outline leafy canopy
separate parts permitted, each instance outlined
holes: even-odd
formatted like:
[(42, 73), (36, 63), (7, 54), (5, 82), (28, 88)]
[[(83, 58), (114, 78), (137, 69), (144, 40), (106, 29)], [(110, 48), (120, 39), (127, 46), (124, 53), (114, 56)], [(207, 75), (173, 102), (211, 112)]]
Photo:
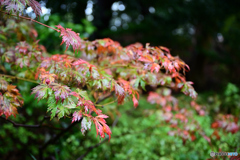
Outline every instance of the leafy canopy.
[[(189, 71), (189, 67), (178, 57), (172, 56), (168, 48), (161, 46), (157, 46), (153, 47), (148, 44), (144, 46), (139, 43), (132, 44), (128, 46), (124, 47), (117, 42), (107, 38), (90, 41), (81, 39), (78, 34), (68, 28), (64, 28), (60, 25), (56, 25), (57, 29), (47, 26), (59, 32), (62, 39), (62, 44), (66, 43), (66, 50), (71, 46), (73, 50), (81, 53), (81, 58), (78, 58), (77, 54), (63, 54), (51, 55), (46, 52), (43, 46), (39, 45), (36, 39), (37, 34), (33, 34), (34, 43), (29, 43), (26, 41), (22, 41), (5, 49), (2, 59), (16, 68), (21, 68), (25, 73), (22, 77), (32, 80), (35, 78), (39, 84), (31, 90), (38, 100), (46, 99), (48, 107), (47, 111), (51, 113), (51, 118), (57, 117), (59, 119), (63, 117), (71, 117), (73, 123), (81, 120), (81, 130), (84, 135), (86, 130), (91, 128), (91, 124), (95, 125), (97, 135), (104, 139), (106, 133), (110, 138), (112, 133), (106, 121), (107, 115), (103, 113), (98, 103), (107, 98), (116, 100), (118, 104), (122, 104), (126, 101), (131, 99), (135, 108), (138, 106), (139, 94), (146, 90), (146, 85), (155, 90), (162, 87), (180, 91), (196, 100), (197, 94), (192, 86), (192, 82), (185, 81), (185, 72)], [(0, 97), (4, 102), (0, 109), (0, 113), (6, 115), (6, 118), (11, 115), (16, 115), (16, 107), (22, 106), (23, 102), (17, 89), (13, 86), (7, 84), (5, 76), (1, 77), (1, 88)], [(1, 8), (5, 8), (5, 13), (12, 14), (17, 14), (23, 11), (27, 4), (32, 7), (36, 15), (41, 15), (41, 8), (39, 3), (34, 0), (26, 1), (15, 1), (1, 0)], [(161, 93), (157, 93), (149, 92), (149, 101), (153, 101), (156, 96), (158, 100), (163, 99), (159, 102), (163, 105), (165, 101), (172, 100), (165, 97), (161, 97)], [(7, 32), (14, 29), (7, 27), (2, 33), (7, 36)], [(35, 74), (34, 77), (27, 76), (30, 71)], [(175, 118), (180, 118), (184, 116), (179, 114)], [(168, 95), (172, 92), (167, 91)], [(33, 29), (32, 32), (37, 33)], [(4, 46), (9, 45), (3, 43)], [(27, 19), (21, 16), (20, 18)]]

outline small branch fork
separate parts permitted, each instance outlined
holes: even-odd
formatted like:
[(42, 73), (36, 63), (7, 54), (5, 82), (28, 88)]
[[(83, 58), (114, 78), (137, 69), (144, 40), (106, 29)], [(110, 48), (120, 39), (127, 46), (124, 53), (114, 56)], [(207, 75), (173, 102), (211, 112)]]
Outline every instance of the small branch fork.
[(59, 30), (47, 25), (33, 19), (26, 17), (18, 15), (8, 13), (0, 10), (0, 12), (4, 13), (8, 15), (17, 17), (31, 21), (32, 21), (39, 24), (52, 29), (58, 32), (60, 32), (60, 30)]

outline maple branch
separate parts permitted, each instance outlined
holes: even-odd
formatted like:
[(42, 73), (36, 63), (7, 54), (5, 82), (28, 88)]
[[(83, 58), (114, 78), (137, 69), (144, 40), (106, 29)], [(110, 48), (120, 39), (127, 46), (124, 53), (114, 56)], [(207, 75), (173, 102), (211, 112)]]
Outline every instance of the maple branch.
[(75, 122), (74, 122), (67, 127), (67, 128), (63, 130), (54, 137), (50, 139), (44, 144), (40, 147), (39, 148), (39, 159), (42, 160), (43, 158), (43, 151), (47, 146), (56, 142), (61, 136), (67, 132), (74, 126), (78, 123), (82, 121), (82, 117), (79, 121)]
[(77, 159), (77, 160), (81, 160), (91, 151), (95, 148), (96, 148), (107, 141), (109, 138), (110, 137), (106, 138), (101, 142), (89, 147), (85, 150), (88, 150), (82, 155), (78, 158)]
[(1, 116), (0, 117), (0, 118), (4, 119), (4, 120), (9, 122), (13, 124), (14, 127), (19, 127), (32, 128), (38, 128), (42, 125), (41, 124), (33, 125), (28, 125), (15, 123), (14, 121), (7, 119)]
[(105, 104), (95, 104), (95, 106), (99, 106), (102, 107), (113, 103), (117, 101), (118, 100), (114, 100), (114, 101), (109, 102)]
[(133, 66), (121, 64), (115, 64), (117, 65), (111, 64), (111, 66), (102, 67), (100, 70), (104, 70), (109, 68), (120, 67), (127, 67), (128, 70), (132, 69), (136, 70), (137, 69), (142, 69), (142, 67), (140, 66)]
[[(94, 103), (95, 105), (100, 106), (100, 105), (96, 105), (98, 104), (106, 99), (110, 97), (115, 93), (113, 92), (111, 92), (111, 93), (104, 97), (98, 100), (96, 100), (98, 101)], [(104, 105), (101, 105), (101, 107), (102, 106)], [(113, 103), (112, 101), (111, 103)]]
[(4, 13), (11, 16), (19, 17), (23, 19), (25, 19), (31, 21), (32, 21), (39, 24), (52, 29), (58, 32), (60, 32), (60, 30), (59, 30), (47, 25), (33, 19), (26, 17), (18, 15), (11, 14), (0, 10), (0, 12)]
[(3, 76), (8, 77), (12, 79), (17, 79), (30, 82), (38, 84), (41, 84), (37, 82), (32, 80), (18, 77), (9, 75), (1, 74), (0, 75), (1, 76)]
[(117, 116), (114, 121), (112, 125), (112, 128), (116, 126), (118, 122), (119, 118), (118, 116)]
[(14, 127), (18, 127), (31, 128), (37, 128), (46, 127), (58, 130), (63, 130), (60, 128), (58, 128), (50, 126), (46, 124), (42, 124), (45, 120), (49, 118), (49, 116), (44, 116), (44, 117), (40, 122), (40, 123), (36, 125), (32, 125), (20, 124), (13, 121), (5, 118), (1, 116), (0, 117), (0, 118), (13, 124)]

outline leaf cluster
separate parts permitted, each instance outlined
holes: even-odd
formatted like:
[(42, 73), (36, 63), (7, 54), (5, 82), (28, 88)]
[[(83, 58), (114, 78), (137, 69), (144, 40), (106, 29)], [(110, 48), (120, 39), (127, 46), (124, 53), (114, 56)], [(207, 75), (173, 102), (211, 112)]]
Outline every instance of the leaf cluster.
[[(75, 52), (81, 52), (81, 59), (74, 55), (60, 54), (52, 55), (45, 53), (44, 47), (41, 47), (35, 39), (31, 44), (26, 41), (22, 41), (6, 49), (2, 57), (3, 61), (11, 65), (12, 68), (19, 68), (24, 70), (23, 78), (34, 78), (38, 81), (39, 85), (32, 89), (32, 92), (38, 100), (47, 99), (48, 110), (51, 114), (51, 119), (57, 116), (59, 119), (63, 117), (72, 117), (72, 122), (78, 121), (82, 120), (82, 132), (90, 128), (91, 122), (95, 125), (97, 134), (103, 139), (106, 133), (110, 137), (112, 133), (105, 120), (108, 116), (102, 113), (101, 109), (97, 107), (97, 101), (105, 94), (113, 95), (112, 98), (117, 100), (118, 104), (122, 104), (128, 99), (132, 99), (134, 107), (138, 107), (139, 94), (146, 90), (146, 86), (150, 86), (155, 90), (160, 87), (163, 86), (176, 91), (181, 91), (195, 99), (197, 95), (191, 84), (193, 83), (185, 80), (185, 72), (189, 71), (189, 67), (178, 57), (173, 57), (168, 48), (161, 46), (153, 47), (146, 43), (145, 48), (142, 44), (137, 43), (124, 47), (117, 42), (107, 38), (90, 41), (81, 39), (78, 34), (68, 28), (64, 28), (60, 25), (56, 25), (57, 29), (46, 26), (59, 32), (62, 39), (62, 44), (65, 43), (67, 50), (71, 45)], [(25, 5), (38, 4), (34, 1), (23, 2), (25, 1), (13, 2), (17, 5), (23, 4)], [(6, 6), (6, 12), (16, 11), (7, 9), (14, 3), (9, 1), (4, 1), (3, 5)], [(39, 15), (40, 11), (35, 7), (36, 14)], [(7, 47), (7, 43), (3, 41), (2, 45)], [(31, 72), (33, 76), (26, 76)], [(38, 35), (34, 29), (35, 37)], [(9, 29), (7, 25), (5, 33)]]

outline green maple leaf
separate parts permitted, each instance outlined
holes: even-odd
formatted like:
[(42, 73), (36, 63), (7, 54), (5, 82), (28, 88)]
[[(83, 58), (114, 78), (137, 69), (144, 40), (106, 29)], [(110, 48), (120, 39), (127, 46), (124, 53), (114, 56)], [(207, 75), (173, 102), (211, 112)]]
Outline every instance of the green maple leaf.
[(70, 112), (69, 109), (64, 106), (65, 105), (59, 105), (58, 108), (58, 114), (57, 112), (58, 116), (58, 120), (59, 119), (63, 117), (67, 114), (67, 116)]
[(146, 91), (145, 87), (146, 83), (142, 78), (140, 81), (140, 85), (144, 91)]
[(138, 88), (141, 78), (137, 78), (135, 81), (134, 86), (134, 88)]
[(87, 100), (91, 100), (90, 99), (88, 96), (87, 92), (79, 89), (77, 89), (76, 92), (85, 99)]
[(57, 110), (58, 110), (57, 107), (58, 104), (56, 102), (55, 97), (53, 94), (50, 98), (49, 96), (47, 103), (48, 103), (48, 107), (47, 112), (51, 112), (51, 118), (50, 118), (51, 120), (54, 116), (55, 117)]
[(72, 99), (72, 97), (71, 99), (70, 97), (66, 99), (63, 104), (66, 108), (71, 109), (76, 107), (76, 105)]
[(50, 112), (51, 112), (51, 119), (55, 117), (57, 115), (59, 119), (65, 116), (66, 115), (70, 114), (70, 109), (75, 108), (76, 106), (76, 105), (71, 98), (67, 98), (63, 103), (59, 101), (57, 102), (54, 96), (54, 95), (50, 97), (49, 98), (47, 104), (48, 102), (48, 107), (47, 111)]
[(109, 86), (109, 80), (107, 79), (103, 79), (101, 80), (103, 88), (105, 91)]

